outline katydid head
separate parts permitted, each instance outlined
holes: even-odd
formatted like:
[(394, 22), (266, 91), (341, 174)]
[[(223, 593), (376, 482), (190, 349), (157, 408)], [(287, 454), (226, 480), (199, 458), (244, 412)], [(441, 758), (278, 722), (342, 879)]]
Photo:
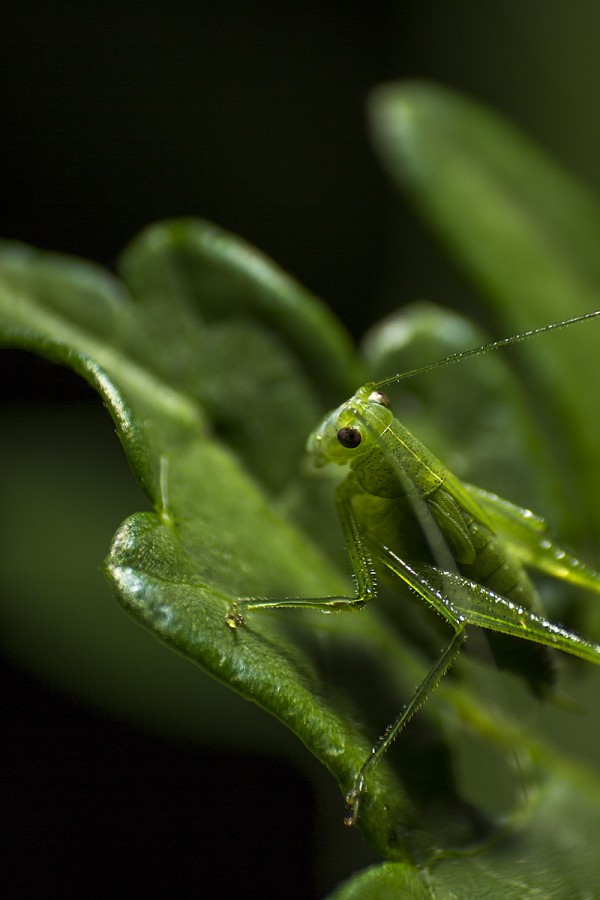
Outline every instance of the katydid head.
[(393, 419), (388, 398), (372, 382), (358, 389), (353, 397), (326, 415), (317, 428), (310, 435), (307, 444), (307, 451), (315, 466), (322, 466), (330, 462), (340, 465), (349, 465), (369, 454), (377, 444), (378, 440)]
[(382, 389), (392, 384), (486, 353), (504, 348), (543, 334), (549, 333), (600, 317), (600, 309), (591, 312), (510, 336), (481, 346), (454, 353), (436, 361), (391, 376), (376, 382), (370, 382), (362, 387), (347, 401), (327, 415), (309, 437), (307, 444), (307, 453), (313, 464), (319, 467), (331, 462), (341, 466), (355, 464), (358, 460), (363, 460), (377, 447), (382, 447), (381, 439), (393, 420), (390, 404)]

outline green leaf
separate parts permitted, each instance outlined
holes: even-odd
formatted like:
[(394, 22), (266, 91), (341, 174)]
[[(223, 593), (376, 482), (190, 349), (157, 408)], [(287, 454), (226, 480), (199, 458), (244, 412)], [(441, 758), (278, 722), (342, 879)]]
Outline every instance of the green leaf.
[[(598, 894), (600, 881), (594, 843), (588, 837), (597, 824), (600, 795), (597, 783), (584, 774), (565, 771), (566, 781), (557, 778), (540, 789), (531, 800), (527, 817), (522, 823), (514, 822), (509, 830), (477, 853), (442, 857), (421, 872), (403, 863), (387, 863), (367, 869), (344, 884), (330, 896), (330, 900), (375, 900), (406, 897), (441, 900), (485, 897), (494, 900), (517, 897), (532, 900), (543, 897), (585, 900)], [(562, 764), (554, 760), (558, 772)]]
[[(419, 82), (379, 87), (371, 99), (371, 120), (374, 145), (391, 176), (410, 193), (428, 224), (435, 230), (478, 289), (478, 297), (494, 317), (494, 338), (557, 321), (600, 308), (600, 207), (594, 197), (531, 142), (498, 115), (454, 91), (432, 84)], [(600, 469), (597, 464), (600, 453), (600, 433), (592, 424), (600, 375), (600, 323), (594, 322), (571, 329), (569, 333), (535, 339), (521, 348), (525, 359), (534, 363), (523, 371), (523, 381), (532, 400), (532, 416), (538, 415), (564, 484), (563, 506), (578, 509), (571, 522), (573, 540), (581, 542), (591, 527), (596, 534), (600, 525)]]
[[(341, 687), (328, 671), (336, 658), (350, 660), (369, 634), (374, 646), (361, 652), (374, 668), (371, 680), (381, 678), (382, 662), (403, 659), (403, 645), (386, 634), (375, 615), (368, 618), (258, 614), (234, 634), (225, 623), (231, 599), (241, 595), (320, 595), (350, 590), (346, 577), (326, 559), (326, 538), (340, 543), (330, 491), (310, 488), (300, 469), (305, 439), (326, 405), (355, 386), (359, 367), (344, 332), (320, 304), (257, 252), (208, 223), (171, 222), (150, 228), (128, 248), (121, 262), (122, 283), (93, 265), (6, 243), (0, 253), (0, 325), (6, 343), (28, 348), (74, 368), (98, 390), (110, 412), (132, 468), (155, 511), (131, 515), (117, 532), (104, 569), (126, 610), (161, 639), (210, 673), (282, 720), (332, 772), (345, 790), (369, 749), (350, 689)], [(373, 778), (362, 826), (380, 851), (407, 857), (422, 838), (413, 804), (388, 767), (382, 765)], [(315, 544), (292, 520), (320, 523)]]

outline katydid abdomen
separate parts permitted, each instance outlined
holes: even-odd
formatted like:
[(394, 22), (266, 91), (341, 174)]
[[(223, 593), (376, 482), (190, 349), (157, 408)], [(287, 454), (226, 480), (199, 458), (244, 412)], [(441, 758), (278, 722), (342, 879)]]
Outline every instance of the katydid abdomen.
[[(467, 510), (446, 487), (446, 483), (456, 492), (456, 480), (436, 457), (415, 438), (398, 420), (394, 419), (379, 437), (370, 454), (357, 461), (348, 477), (353, 486), (353, 505), (358, 522), (362, 525), (374, 557), (378, 558), (378, 547), (386, 547), (417, 568), (424, 562), (454, 571), (502, 596), (517, 606), (523, 606), (538, 614), (544, 612), (537, 591), (519, 559), (513, 555), (503, 538), (494, 531), (484, 510), (469, 496)], [(488, 636), (495, 660), (500, 668), (507, 669), (525, 678), (536, 695), (543, 696), (552, 685), (555, 672), (552, 655), (547, 647), (490, 631)], [(442, 558), (438, 558), (440, 545), (443, 551)]]

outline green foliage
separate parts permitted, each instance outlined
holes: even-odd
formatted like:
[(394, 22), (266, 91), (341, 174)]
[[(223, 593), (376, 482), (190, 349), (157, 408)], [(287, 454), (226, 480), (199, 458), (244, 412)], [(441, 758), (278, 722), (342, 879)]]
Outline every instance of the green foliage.
[[(102, 395), (133, 471), (154, 511), (132, 514), (117, 531), (105, 564), (106, 575), (123, 608), (161, 640), (278, 718), (324, 763), (345, 792), (376, 735), (424, 672), (438, 639), (427, 620), (390, 597), (378, 608), (344, 616), (280, 611), (249, 616), (247, 626), (232, 633), (224, 619), (235, 596), (319, 596), (348, 590), (329, 483), (305, 477), (302, 466), (304, 441), (324, 410), (346, 398), (364, 379), (425, 361), (421, 355), (450, 352), (480, 340), (461, 317), (428, 310), (382, 324), (367, 340), (360, 362), (342, 328), (316, 300), (252, 248), (210, 224), (191, 220), (154, 225), (123, 253), (117, 278), (90, 264), (6, 243), (0, 249), (0, 328), (4, 344), (23, 347), (75, 369)], [(504, 720), (466, 663), (457, 678), (441, 685), (438, 697), (370, 779), (360, 823), (364, 836), (388, 862), (339, 888), (338, 897), (399, 896), (587, 896), (600, 888), (600, 875), (588, 838), (597, 831), (600, 790), (597, 779)], [(498, 336), (600, 307), (595, 291), (600, 215), (592, 199), (505, 124), (459, 96), (431, 86), (384, 87), (373, 97), (372, 116), (375, 143), (394, 178), (408, 185), (426, 216), (481, 288)], [(490, 484), (486, 472), (509, 469), (516, 494), (534, 490), (523, 502), (556, 511), (573, 542), (597, 531), (599, 514), (598, 431), (591, 427), (600, 362), (594, 324), (560, 338), (549, 336), (522, 348), (531, 408), (525, 405), (505, 359), (482, 360), (461, 386), (460, 366), (422, 387), (410, 384), (414, 413), (427, 428), (422, 403), (441, 427), (420, 432), (462, 476), (480, 468), (484, 486), (506, 491), (505, 484)], [(467, 800), (451, 766), (455, 745), (465, 732), (510, 762), (516, 746), (527, 793), (498, 831), (475, 796)], [(452, 851), (475, 845), (472, 855), (451, 855)]]
[[(413, 900), (447, 900), (484, 897), (499, 898), (577, 898), (583, 900), (596, 895), (599, 883), (593, 845), (588, 836), (597, 824), (599, 795), (596, 790), (589, 794), (587, 785), (575, 783), (571, 777), (566, 783), (557, 779), (536, 799), (524, 822), (514, 822), (510, 834), (500, 841), (473, 854), (441, 859), (426, 872), (402, 863), (385, 863), (368, 869), (342, 886), (331, 896), (331, 900), (378, 900), (382, 898), (409, 897)], [(519, 849), (518, 859), (515, 854), (516, 845)]]
[[(478, 288), (478, 297), (497, 333), (509, 334), (597, 309), (600, 305), (600, 210), (595, 198), (533, 144), (495, 114), (452, 91), (422, 83), (383, 86), (374, 93), (370, 109), (375, 144), (383, 163), (394, 179), (411, 193), (419, 210)], [(558, 347), (551, 341), (534, 341), (520, 348), (530, 363), (525, 376), (528, 392), (535, 391), (543, 407), (544, 427), (564, 470), (563, 479), (571, 479), (577, 510), (579, 540), (592, 524), (597, 532), (600, 521), (600, 472), (596, 463), (600, 450), (600, 433), (588, 425), (600, 369), (596, 328), (574, 330)]]

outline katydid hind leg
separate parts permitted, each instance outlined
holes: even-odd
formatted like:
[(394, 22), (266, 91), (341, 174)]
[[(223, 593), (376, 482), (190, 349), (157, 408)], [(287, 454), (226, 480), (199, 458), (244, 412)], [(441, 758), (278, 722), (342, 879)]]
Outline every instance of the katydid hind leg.
[(408, 703), (387, 727), (372, 749), (370, 754), (355, 776), (352, 786), (346, 795), (348, 812), (343, 822), (349, 826), (355, 825), (358, 818), (361, 798), (366, 786), (366, 780), (369, 773), (378, 763), (400, 733), (437, 686), (454, 661), (460, 650), (465, 638), (464, 627), (458, 626), (449, 643), (417, 688)]
[(455, 572), (446, 572), (428, 564), (419, 564), (418, 570), (408, 565), (387, 548), (383, 548), (380, 561), (389, 569), (401, 578), (451, 622), (453, 618), (464, 626), (474, 626), (560, 650), (600, 666), (600, 645), (586, 639), (578, 634), (544, 618), (527, 608), (514, 603), (494, 591)]
[(568, 548), (560, 546), (553, 538), (548, 524), (541, 517), (506, 500), (475, 486), (463, 483), (465, 490), (479, 502), (493, 522), (495, 529), (501, 534), (513, 553), (526, 565), (542, 571), (551, 576), (600, 594), (600, 573), (576, 557)]
[(369, 772), (376, 766), (403, 729), (435, 689), (456, 658), (465, 640), (465, 632), (462, 617), (454, 610), (450, 601), (423, 576), (385, 547), (376, 548), (377, 558), (427, 604), (437, 610), (455, 631), (448, 644), (417, 687), (410, 700), (391, 723), (387, 727), (372, 749), (370, 754), (355, 776), (352, 786), (346, 796), (348, 812), (345, 818), (345, 824), (351, 826), (355, 824), (358, 818), (361, 799)]

